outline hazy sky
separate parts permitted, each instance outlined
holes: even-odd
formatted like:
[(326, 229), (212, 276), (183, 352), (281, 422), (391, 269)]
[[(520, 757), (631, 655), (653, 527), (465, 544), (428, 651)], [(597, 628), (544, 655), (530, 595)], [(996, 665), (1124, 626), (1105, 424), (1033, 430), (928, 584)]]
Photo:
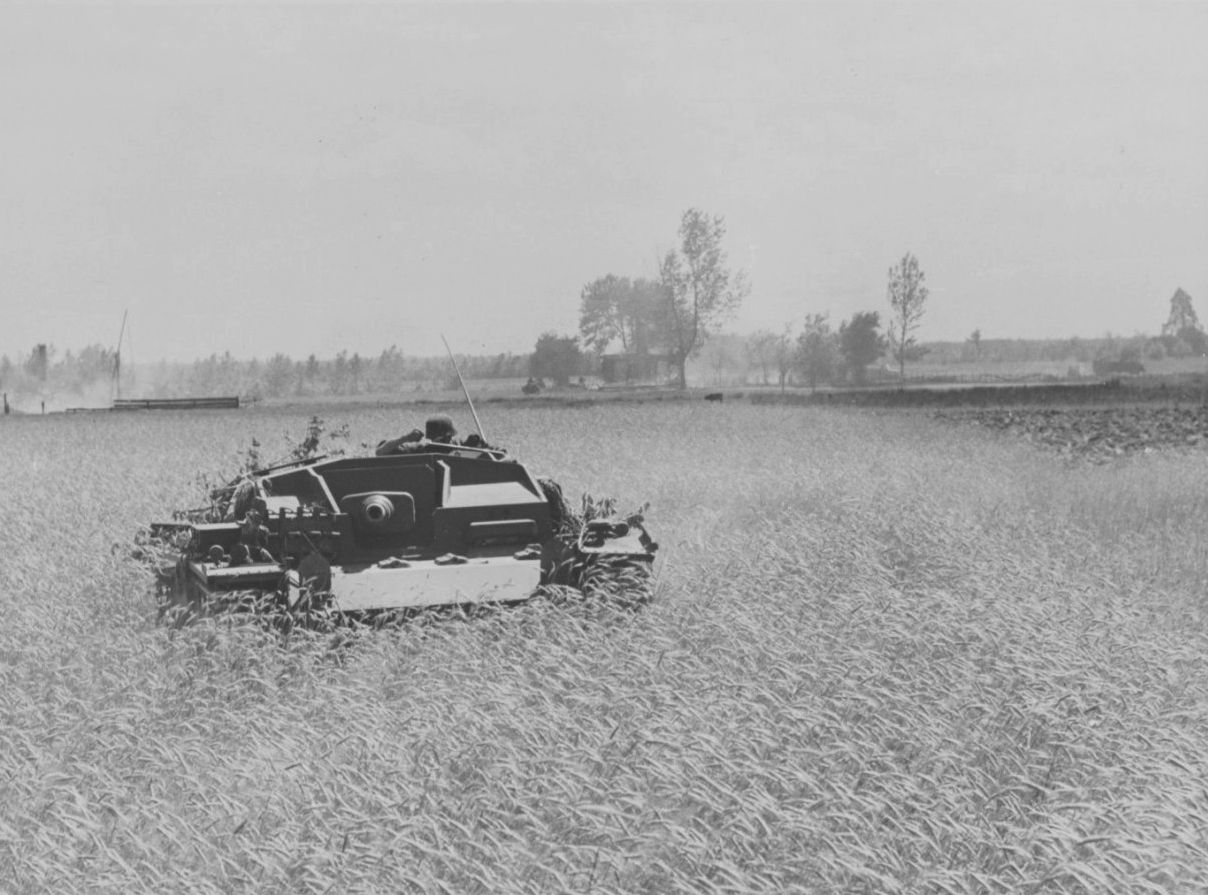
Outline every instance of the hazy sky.
[(580, 289), (602, 274), (655, 277), (657, 256), (673, 245), (681, 213), (692, 206), (726, 217), (731, 262), (748, 271), (753, 289), (731, 331), (798, 324), (806, 312), (884, 310), (887, 268), (909, 250), (918, 256), (932, 292), (921, 338), (1057, 337), (1158, 331), (1176, 286), (1187, 290), (1208, 320), (1208, 3), (680, 4), (209, 5), (4, 6), (0, 19), (0, 353), (23, 356), (40, 340), (64, 349), (115, 341), (123, 310), (130, 308), (130, 360), (187, 359), (227, 350), (239, 357), (378, 352), (395, 342), (407, 353), (438, 354), (443, 331), (459, 353), (528, 351), (542, 330), (576, 331)]

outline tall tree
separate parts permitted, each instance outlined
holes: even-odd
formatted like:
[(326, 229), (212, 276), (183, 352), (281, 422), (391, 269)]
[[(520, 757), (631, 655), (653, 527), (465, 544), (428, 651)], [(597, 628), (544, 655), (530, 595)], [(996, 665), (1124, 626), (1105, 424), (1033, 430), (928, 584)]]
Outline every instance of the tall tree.
[(1170, 311), (1168, 319), (1162, 328), (1162, 336), (1173, 335), (1177, 337), (1185, 329), (1200, 329), (1200, 324), (1192, 303), (1191, 296), (1181, 288), (1177, 288), (1170, 301)]
[(1169, 318), (1163, 326), (1161, 337), (1167, 351), (1173, 355), (1203, 354), (1208, 348), (1208, 340), (1195, 312), (1190, 295), (1179, 287), (1171, 298)]
[(32, 351), (24, 366), (26, 373), (41, 384), (45, 383), (49, 369), (49, 361), (51, 350), (46, 343), (38, 343)]
[(841, 322), (838, 333), (839, 351), (842, 356), (849, 375), (856, 384), (864, 384), (866, 377), (866, 366), (878, 359), (884, 353), (887, 343), (885, 337), (879, 333), (880, 321), (878, 312), (860, 312), (853, 315), (850, 321)]
[(696, 208), (683, 213), (679, 230), (680, 247), (666, 254), (660, 265), (660, 277), (664, 291), (663, 310), (664, 329), (669, 355), (677, 368), (680, 388), (686, 388), (686, 363), (725, 319), (732, 315), (749, 291), (744, 272), (730, 270), (722, 243), (725, 233), (724, 219), (720, 216), (709, 216)]
[(647, 354), (650, 349), (659, 314), (662, 291), (661, 284), (640, 278), (635, 280), (610, 274), (584, 286), (581, 294), (580, 317), (580, 333), (584, 346), (598, 353), (605, 351), (612, 342), (619, 341), (625, 354)]
[(904, 372), (906, 361), (921, 356), (914, 334), (920, 325), (929, 291), (925, 283), (925, 276), (919, 265), (917, 258), (908, 252), (899, 263), (888, 270), (888, 298), (891, 310), (888, 332), (888, 340), (892, 355), (899, 365), (900, 380), (905, 380)]
[(548, 378), (563, 386), (567, 385), (571, 377), (578, 374), (582, 368), (583, 357), (576, 338), (572, 336), (560, 336), (553, 332), (545, 332), (538, 338), (530, 363), (530, 372), (532, 376), (544, 379)]
[(829, 381), (833, 376), (838, 363), (839, 352), (836, 337), (832, 331), (827, 314), (808, 314), (805, 319), (804, 328), (797, 341), (797, 366), (803, 378), (810, 388), (816, 390), (818, 383), (822, 381)]

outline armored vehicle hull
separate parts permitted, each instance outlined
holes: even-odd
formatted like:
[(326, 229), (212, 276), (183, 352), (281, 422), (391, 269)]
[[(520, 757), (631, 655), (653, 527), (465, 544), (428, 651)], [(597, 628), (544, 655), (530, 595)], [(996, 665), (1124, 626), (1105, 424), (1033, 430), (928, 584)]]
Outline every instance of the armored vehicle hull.
[(168, 607), (203, 613), (247, 609), (360, 616), (444, 606), (521, 602), (554, 584), (590, 590), (625, 590), (629, 598), (644, 599), (656, 547), (639, 517), (583, 520), (568, 508), (557, 486), (533, 476), (525, 466), (492, 450), (432, 444), (421, 452), (369, 457), (306, 460), (250, 475), (227, 491), (203, 519), (184, 519), (152, 524), (152, 536), (179, 549), (173, 565), (161, 571), (161, 590)]

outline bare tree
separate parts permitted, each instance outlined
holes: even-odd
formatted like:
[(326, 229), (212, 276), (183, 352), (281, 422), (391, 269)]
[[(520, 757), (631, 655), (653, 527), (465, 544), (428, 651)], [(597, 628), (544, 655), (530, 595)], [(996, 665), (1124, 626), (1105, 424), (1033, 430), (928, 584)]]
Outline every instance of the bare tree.
[(679, 233), (680, 248), (667, 253), (660, 266), (660, 275), (664, 289), (664, 331), (669, 353), (678, 370), (680, 388), (686, 388), (686, 361), (695, 355), (721, 322), (731, 316), (749, 290), (743, 271), (730, 271), (722, 244), (725, 233), (724, 219), (719, 216), (710, 217), (698, 209), (689, 209), (682, 217)]
[(899, 365), (900, 379), (904, 381), (906, 360), (918, 358), (922, 354), (913, 335), (920, 325), (929, 291), (924, 282), (925, 276), (916, 258), (908, 252), (898, 264), (889, 269), (888, 297), (891, 310), (887, 336), (892, 355)]

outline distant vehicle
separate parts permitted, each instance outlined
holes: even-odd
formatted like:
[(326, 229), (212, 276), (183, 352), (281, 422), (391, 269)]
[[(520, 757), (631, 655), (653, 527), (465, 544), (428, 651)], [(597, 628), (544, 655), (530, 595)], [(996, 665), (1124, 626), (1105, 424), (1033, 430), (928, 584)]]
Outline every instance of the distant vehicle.
[(425, 452), (349, 458), (303, 460), (255, 473), (233, 486), (213, 492), (214, 506), (183, 519), (151, 524), (151, 536), (174, 561), (159, 568), (164, 609), (193, 615), (242, 610), (284, 612), (292, 615), (361, 617), (441, 606), (521, 602), (554, 586), (577, 588), (585, 593), (617, 595), (628, 602), (647, 599), (656, 547), (640, 516), (582, 519), (567, 506), (557, 484), (535, 477), (526, 466), (492, 450), (434, 443)]

